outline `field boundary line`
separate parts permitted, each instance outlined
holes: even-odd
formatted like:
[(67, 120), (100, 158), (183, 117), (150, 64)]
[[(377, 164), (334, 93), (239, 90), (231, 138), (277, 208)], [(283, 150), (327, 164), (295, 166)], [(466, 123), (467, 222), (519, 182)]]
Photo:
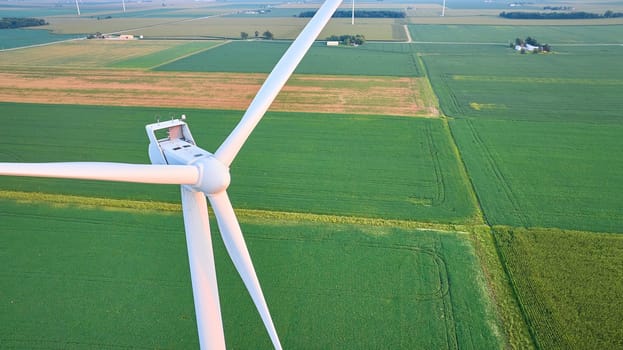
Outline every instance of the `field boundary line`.
[(443, 123), (443, 127), (447, 132), (448, 137), (451, 141), (450, 144), (453, 152), (459, 164), (460, 177), (468, 184), (470, 198), (471, 198), (476, 208), (479, 224), (491, 227), (485, 215), (481, 200), (476, 190), (475, 185), (471, 177), (456, 141), (456, 139), (449, 124), (447, 117), (443, 116), (442, 119)]
[[(439, 259), (441, 263), (439, 265), (439, 261), (435, 261), (437, 268), (439, 280), (441, 286), (446, 285), (446, 293), (441, 295), (441, 299), (444, 311), (444, 324), (446, 331), (446, 342), (448, 349), (459, 349), (459, 345), (454, 314), (455, 309), (452, 297), (452, 288), (450, 288), (450, 278), (446, 262), (440, 255)], [(435, 242), (435, 251), (443, 251), (442, 243), (438, 235)]]

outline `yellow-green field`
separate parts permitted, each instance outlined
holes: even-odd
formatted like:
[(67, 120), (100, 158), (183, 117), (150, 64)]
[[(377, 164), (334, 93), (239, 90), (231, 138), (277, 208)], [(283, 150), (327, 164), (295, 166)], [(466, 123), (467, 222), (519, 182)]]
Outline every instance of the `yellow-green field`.
[(30, 66), (39, 68), (46, 67), (54, 68), (58, 67), (68, 68), (95, 69), (107, 67), (116, 63), (138, 57), (142, 57), (171, 49), (176, 50), (175, 58), (211, 47), (219, 43), (210, 41), (200, 42), (194, 42), (190, 46), (188, 41), (166, 40), (81, 40), (61, 43), (44, 47), (35, 47), (19, 50), (10, 51), (0, 54), (0, 66), (11, 72), (11, 67), (26, 67)]

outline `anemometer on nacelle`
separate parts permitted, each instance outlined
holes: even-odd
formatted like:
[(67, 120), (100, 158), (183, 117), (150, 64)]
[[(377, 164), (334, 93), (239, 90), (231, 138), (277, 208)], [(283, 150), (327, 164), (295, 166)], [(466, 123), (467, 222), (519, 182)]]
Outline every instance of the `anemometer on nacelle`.
[(210, 153), (196, 146), (195, 142), (188, 126), (184, 121), (186, 115), (182, 115), (181, 119), (175, 119), (168, 121), (154, 123), (146, 126), (146, 131), (150, 142), (149, 147), (149, 158), (153, 164), (181, 164), (185, 165), (193, 163), (197, 159), (210, 155)]

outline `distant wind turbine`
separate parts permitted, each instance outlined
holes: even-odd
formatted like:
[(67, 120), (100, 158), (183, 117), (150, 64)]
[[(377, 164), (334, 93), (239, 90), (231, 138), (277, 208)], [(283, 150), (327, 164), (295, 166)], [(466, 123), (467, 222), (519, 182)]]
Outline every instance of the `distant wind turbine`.
[(126, 11), (125, 0), (122, 0), (123, 11), (125, 14)]
[(355, 0), (352, 0), (352, 12), (351, 25), (354, 25), (355, 17)]
[(442, 12), (441, 17), (444, 17), (445, 16), (446, 0), (443, 0), (442, 8)]
[(79, 16), (81, 15), (79, 6), (78, 1), (79, 0), (75, 0), (76, 7), (77, 11), (77, 15)]

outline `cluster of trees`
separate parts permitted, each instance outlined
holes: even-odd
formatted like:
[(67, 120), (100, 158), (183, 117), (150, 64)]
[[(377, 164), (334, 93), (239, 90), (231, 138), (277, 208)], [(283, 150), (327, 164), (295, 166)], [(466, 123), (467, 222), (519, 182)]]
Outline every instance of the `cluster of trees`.
[(3, 17), (0, 21), (0, 29), (11, 29), (25, 27), (40, 26), (50, 24), (43, 19), (31, 18)]
[[(371, 10), (354, 10), (354, 16), (358, 18), (406, 18), (406, 13), (399, 11), (372, 10)], [(339, 10), (334, 13), (333, 18), (351, 18), (352, 14), (352, 11), (343, 10)], [(317, 11), (307, 11), (299, 13), (298, 17), (303, 18), (308, 18), (313, 16)]]
[(326, 38), (327, 41), (339, 41), (341, 44), (346, 45), (361, 45), (366, 42), (365, 41), (365, 37), (362, 35), (359, 34), (355, 35), (340, 35), (342, 36), (333, 35), (329, 37)]
[(525, 40), (520, 38), (516, 38), (514, 43), (510, 43), (510, 47), (514, 49), (518, 46), (521, 47), (520, 53), (524, 53), (528, 52), (527, 47), (531, 47), (535, 49), (529, 50), (533, 53), (547, 52), (551, 52), (551, 48), (549, 44), (540, 44), (536, 39), (529, 36)]
[(499, 14), (500, 17), (511, 19), (588, 19), (611, 18), (623, 17), (623, 13), (619, 12), (614, 12), (609, 10), (602, 14), (593, 13), (585, 12), (504, 12), (504, 11)]
[[(268, 30), (263, 33), (262, 34), (261, 38), (265, 39), (270, 40), (274, 39), (274, 34)], [(245, 32), (241, 32), (240, 35), (241, 39), (245, 40), (249, 39), (249, 33)], [(255, 31), (254, 33), (254, 37), (256, 38), (260, 38), (260, 35), (259, 31)]]

